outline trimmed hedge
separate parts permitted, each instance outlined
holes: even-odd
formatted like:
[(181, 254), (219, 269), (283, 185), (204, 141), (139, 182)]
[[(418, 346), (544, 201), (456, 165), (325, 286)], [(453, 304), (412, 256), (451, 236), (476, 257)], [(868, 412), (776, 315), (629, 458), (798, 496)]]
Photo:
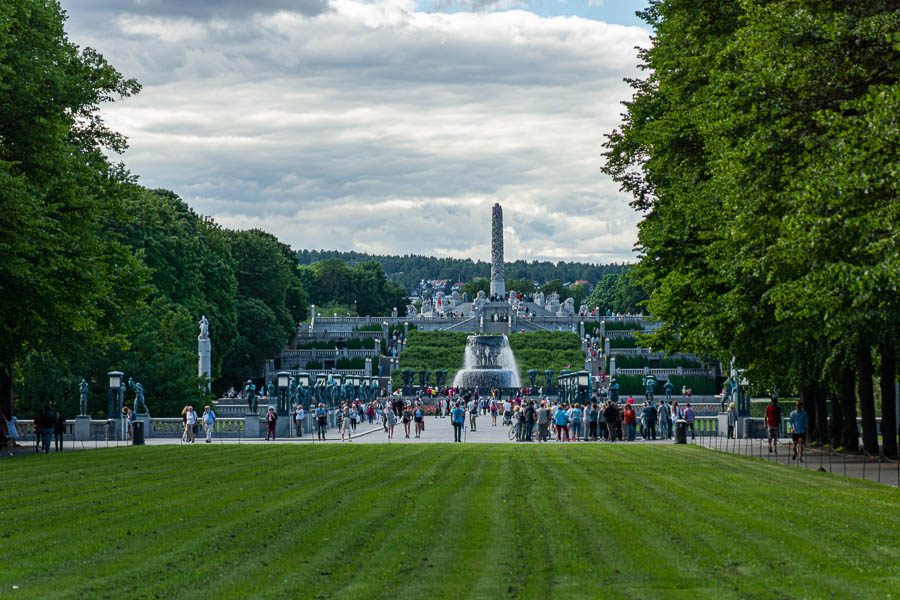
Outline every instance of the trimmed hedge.
[(617, 321), (611, 322), (605, 322), (605, 331), (618, 331), (639, 330), (643, 330), (643, 325), (639, 323), (631, 322), (624, 323)]
[[(584, 359), (578, 334), (569, 332), (541, 332), (507, 335), (520, 372), (520, 380), (524, 386), (530, 384), (527, 372), (530, 368), (540, 372), (537, 379), (538, 386), (544, 382), (543, 370), (552, 369), (557, 373), (568, 365), (574, 371), (583, 369)], [(456, 372), (463, 366), (466, 340), (472, 333), (439, 331), (417, 332), (411, 331), (406, 348), (400, 355), (399, 370), (394, 373), (392, 380), (394, 388), (402, 385), (401, 370), (406, 369), (417, 370), (426, 369), (433, 372), (438, 369), (448, 369), (447, 381), (450, 385)], [(418, 383), (418, 374), (414, 381)]]

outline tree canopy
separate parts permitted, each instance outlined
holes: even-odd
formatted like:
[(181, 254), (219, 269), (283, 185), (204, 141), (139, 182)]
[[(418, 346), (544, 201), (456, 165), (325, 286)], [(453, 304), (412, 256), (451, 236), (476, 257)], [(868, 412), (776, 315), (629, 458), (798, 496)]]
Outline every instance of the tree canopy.
[[(900, 65), (900, 13), (893, 2), (736, 1), (656, 0), (641, 14), (654, 30), (653, 45), (639, 53), (647, 77), (630, 81), (635, 92), (620, 127), (608, 137), (606, 170), (633, 196), (632, 206), (643, 213), (638, 244), (641, 260), (634, 270), (637, 282), (649, 293), (648, 310), (665, 324), (656, 333), (653, 346), (713, 354), (748, 368), (747, 376), (770, 387), (800, 391), (811, 411), (815, 440), (856, 448), (856, 408), (860, 406), (866, 450), (877, 452), (872, 376), (874, 364), (880, 363), (885, 398), (895, 378), (898, 262), (897, 151), (896, 121), (900, 100), (897, 72)], [(892, 401), (883, 404), (886, 452), (897, 453)], [(831, 432), (826, 429), (826, 396), (836, 397)]]

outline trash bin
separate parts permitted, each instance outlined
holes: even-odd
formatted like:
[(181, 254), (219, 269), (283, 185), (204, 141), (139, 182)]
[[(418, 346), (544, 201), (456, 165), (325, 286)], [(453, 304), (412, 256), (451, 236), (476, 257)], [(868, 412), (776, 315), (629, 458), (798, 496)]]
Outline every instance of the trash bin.
[(144, 445), (145, 443), (144, 428), (145, 422), (137, 420), (132, 423), (132, 445)]
[(675, 421), (675, 427), (674, 444), (687, 444), (687, 423), (684, 419), (679, 419)]

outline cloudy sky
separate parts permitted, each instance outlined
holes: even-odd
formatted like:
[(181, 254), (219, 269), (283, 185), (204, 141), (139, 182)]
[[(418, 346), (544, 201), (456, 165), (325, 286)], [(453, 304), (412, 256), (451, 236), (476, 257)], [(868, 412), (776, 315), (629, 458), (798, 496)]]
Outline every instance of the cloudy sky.
[(131, 140), (123, 159), (144, 185), (174, 190), (197, 211), (231, 228), (261, 227), (297, 248), (336, 249), (395, 254), (411, 253), (488, 259), (491, 204), (504, 205), (506, 259), (582, 260), (596, 262), (631, 260), (638, 218), (613, 182), (601, 173), (603, 135), (618, 124), (622, 101), (631, 95), (622, 78), (637, 75), (635, 46), (648, 46), (649, 33), (634, 15), (647, 0), (154, 0), (62, 0), (72, 42), (97, 48), (116, 68), (145, 86), (140, 95), (103, 108), (108, 123)]

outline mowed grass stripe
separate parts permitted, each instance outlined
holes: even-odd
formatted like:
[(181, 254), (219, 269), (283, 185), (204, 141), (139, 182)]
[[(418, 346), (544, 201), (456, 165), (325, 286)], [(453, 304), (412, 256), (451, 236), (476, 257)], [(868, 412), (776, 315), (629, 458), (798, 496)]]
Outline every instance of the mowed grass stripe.
[[(260, 456), (251, 479), (236, 478), (215, 497), (209, 495), (210, 486), (219, 478), (212, 476), (187, 476), (169, 482), (173, 489), (168, 496), (165, 490), (156, 490), (154, 496), (134, 495), (134, 508), (126, 505), (120, 512), (125, 520), (108, 521), (103, 518), (90, 524), (91, 515), (81, 514), (68, 525), (68, 531), (52, 528), (54, 534), (86, 535), (82, 553), (64, 557), (55, 567), (56, 575), (48, 590), (59, 594), (60, 584), (71, 598), (86, 592), (111, 597), (134, 586), (142, 573), (157, 570), (162, 573), (180, 571), (185, 563), (191, 564), (195, 576), (218, 575), (220, 565), (207, 560), (221, 531), (230, 532), (222, 537), (226, 553), (237, 536), (248, 535), (261, 544), (267, 543), (253, 534), (261, 527), (250, 522), (264, 520), (267, 513), (278, 508), (271, 505), (283, 496), (293, 494), (292, 486), (303, 481), (304, 473), (289, 465), (277, 465), (284, 462), (276, 453)], [(328, 481), (329, 487), (340, 488), (353, 478), (348, 474), (346, 478), (335, 477)], [(352, 463), (353, 456), (338, 455), (333, 458), (335, 466)], [(276, 466), (282, 471), (277, 477), (266, 477), (260, 474)], [(320, 469), (314, 468), (305, 473), (308, 480), (316, 479)], [(141, 530), (141, 522), (155, 523), (155, 528), (149, 532)], [(143, 538), (133, 545), (124, 543), (130, 535)], [(107, 555), (103, 563), (96, 560), (97, 554)], [(262, 498), (269, 506), (256, 504)], [(122, 543), (110, 541), (123, 536)], [(40, 552), (26, 555), (40, 557)]]
[(900, 526), (898, 490), (693, 447), (571, 444), (539, 446), (433, 445), (387, 446), (216, 446), (125, 448), (17, 459), (0, 464), (6, 500), (0, 510), (0, 549), (8, 559), (0, 573), (0, 591), (19, 584), (18, 597), (133, 597), (524, 598), (707, 597), (714, 598), (889, 597), (900, 584)]

